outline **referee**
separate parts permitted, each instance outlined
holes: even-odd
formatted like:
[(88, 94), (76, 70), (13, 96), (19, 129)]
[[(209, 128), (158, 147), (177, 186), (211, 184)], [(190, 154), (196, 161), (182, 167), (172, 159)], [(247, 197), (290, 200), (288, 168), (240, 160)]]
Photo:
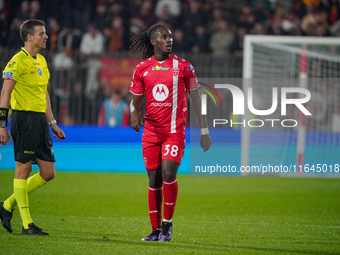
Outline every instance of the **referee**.
[[(10, 102), (13, 111), (11, 123), (11, 133), (14, 143), (14, 148), (16, 167), (14, 179), (14, 193), (6, 200), (0, 203), (0, 216), (2, 225), (8, 232), (12, 232), (11, 220), (15, 206), (18, 205), (23, 225), (22, 230), (22, 234), (31, 235), (48, 235), (48, 233), (42, 231), (42, 229), (36, 226), (31, 217), (29, 210), (28, 195), (54, 178), (55, 174), (55, 161), (49, 127), (50, 126), (56, 139), (61, 140), (65, 139), (65, 134), (58, 126), (52, 114), (50, 100), (47, 90), (48, 82), (50, 75), (45, 58), (37, 52), (45, 48), (48, 37), (46, 33), (44, 21), (34, 19), (28, 19), (20, 26), (20, 36), (24, 42), (24, 46), (8, 63), (3, 72), (4, 81), (0, 99), (0, 144), (6, 145), (9, 136), (7, 127), (9, 106)], [(39, 167), (39, 172), (29, 178), (33, 163), (37, 163)]]

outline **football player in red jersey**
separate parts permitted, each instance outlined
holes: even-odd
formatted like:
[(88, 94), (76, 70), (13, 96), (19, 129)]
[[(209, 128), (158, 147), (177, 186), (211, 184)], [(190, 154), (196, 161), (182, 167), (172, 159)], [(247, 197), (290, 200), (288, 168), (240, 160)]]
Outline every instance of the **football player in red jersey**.
[[(141, 240), (146, 241), (170, 241), (172, 234), (172, 220), (177, 199), (178, 187), (176, 175), (184, 153), (185, 143), (185, 133), (187, 113), (187, 93), (189, 92), (195, 111), (200, 123), (201, 131), (201, 147), (206, 151), (212, 145), (205, 117), (201, 115), (201, 101), (198, 89), (199, 86), (193, 66), (188, 61), (171, 54), (173, 40), (171, 31), (164, 24), (155, 24), (146, 31), (131, 38), (132, 44), (132, 54), (142, 52), (144, 61), (138, 64), (134, 72), (130, 91), (133, 95), (130, 106), (131, 116), (131, 126), (135, 131), (140, 132), (140, 125), (143, 125), (142, 117), (140, 113), (142, 99), (144, 94), (146, 99), (146, 109), (144, 130), (142, 142), (144, 162), (149, 178), (149, 189), (148, 194), (149, 214), (152, 227), (152, 233)], [(162, 202), (164, 198), (164, 213), (162, 222)]]

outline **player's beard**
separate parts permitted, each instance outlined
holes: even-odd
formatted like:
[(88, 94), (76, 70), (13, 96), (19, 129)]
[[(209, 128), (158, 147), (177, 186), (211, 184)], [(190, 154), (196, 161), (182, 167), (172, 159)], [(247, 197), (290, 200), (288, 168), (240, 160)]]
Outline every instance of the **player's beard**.
[(166, 58), (168, 58), (170, 56), (171, 52), (172, 51), (168, 51), (164, 52), (164, 50), (161, 55)]
[(162, 56), (162, 57), (166, 59), (169, 58), (170, 55), (172, 51), (172, 47), (169, 51), (169, 49), (167, 49), (166, 45), (164, 45), (158, 44), (157, 47), (158, 45), (157, 50), (156, 48), (158, 54)]

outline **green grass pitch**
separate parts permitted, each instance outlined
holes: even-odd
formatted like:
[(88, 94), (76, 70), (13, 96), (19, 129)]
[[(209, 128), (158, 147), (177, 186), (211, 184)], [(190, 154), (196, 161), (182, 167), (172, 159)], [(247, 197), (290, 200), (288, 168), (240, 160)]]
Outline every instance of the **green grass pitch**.
[[(33, 219), (38, 226), (49, 232), (51, 236), (21, 236), (21, 223), (18, 210), (15, 210), (12, 222), (14, 232), (10, 235), (0, 225), (0, 254), (173, 254), (340, 254), (340, 179), (267, 178), (245, 177), (219, 178), (195, 178), (185, 175), (178, 175), (179, 193), (174, 219), (173, 239), (167, 243), (147, 243), (140, 240), (151, 232), (148, 215), (147, 198), (148, 182), (146, 174), (96, 174), (74, 173), (58, 173), (55, 180), (30, 195), (30, 208)], [(4, 200), (12, 191), (14, 171), (0, 171), (0, 200)]]

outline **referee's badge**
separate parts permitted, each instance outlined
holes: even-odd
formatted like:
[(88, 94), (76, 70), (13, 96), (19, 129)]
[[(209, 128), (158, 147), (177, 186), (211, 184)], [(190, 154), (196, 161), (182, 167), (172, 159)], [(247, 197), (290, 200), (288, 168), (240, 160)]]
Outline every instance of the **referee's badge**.
[(42, 75), (42, 71), (39, 67), (37, 70), (38, 70), (38, 74), (41, 76)]

